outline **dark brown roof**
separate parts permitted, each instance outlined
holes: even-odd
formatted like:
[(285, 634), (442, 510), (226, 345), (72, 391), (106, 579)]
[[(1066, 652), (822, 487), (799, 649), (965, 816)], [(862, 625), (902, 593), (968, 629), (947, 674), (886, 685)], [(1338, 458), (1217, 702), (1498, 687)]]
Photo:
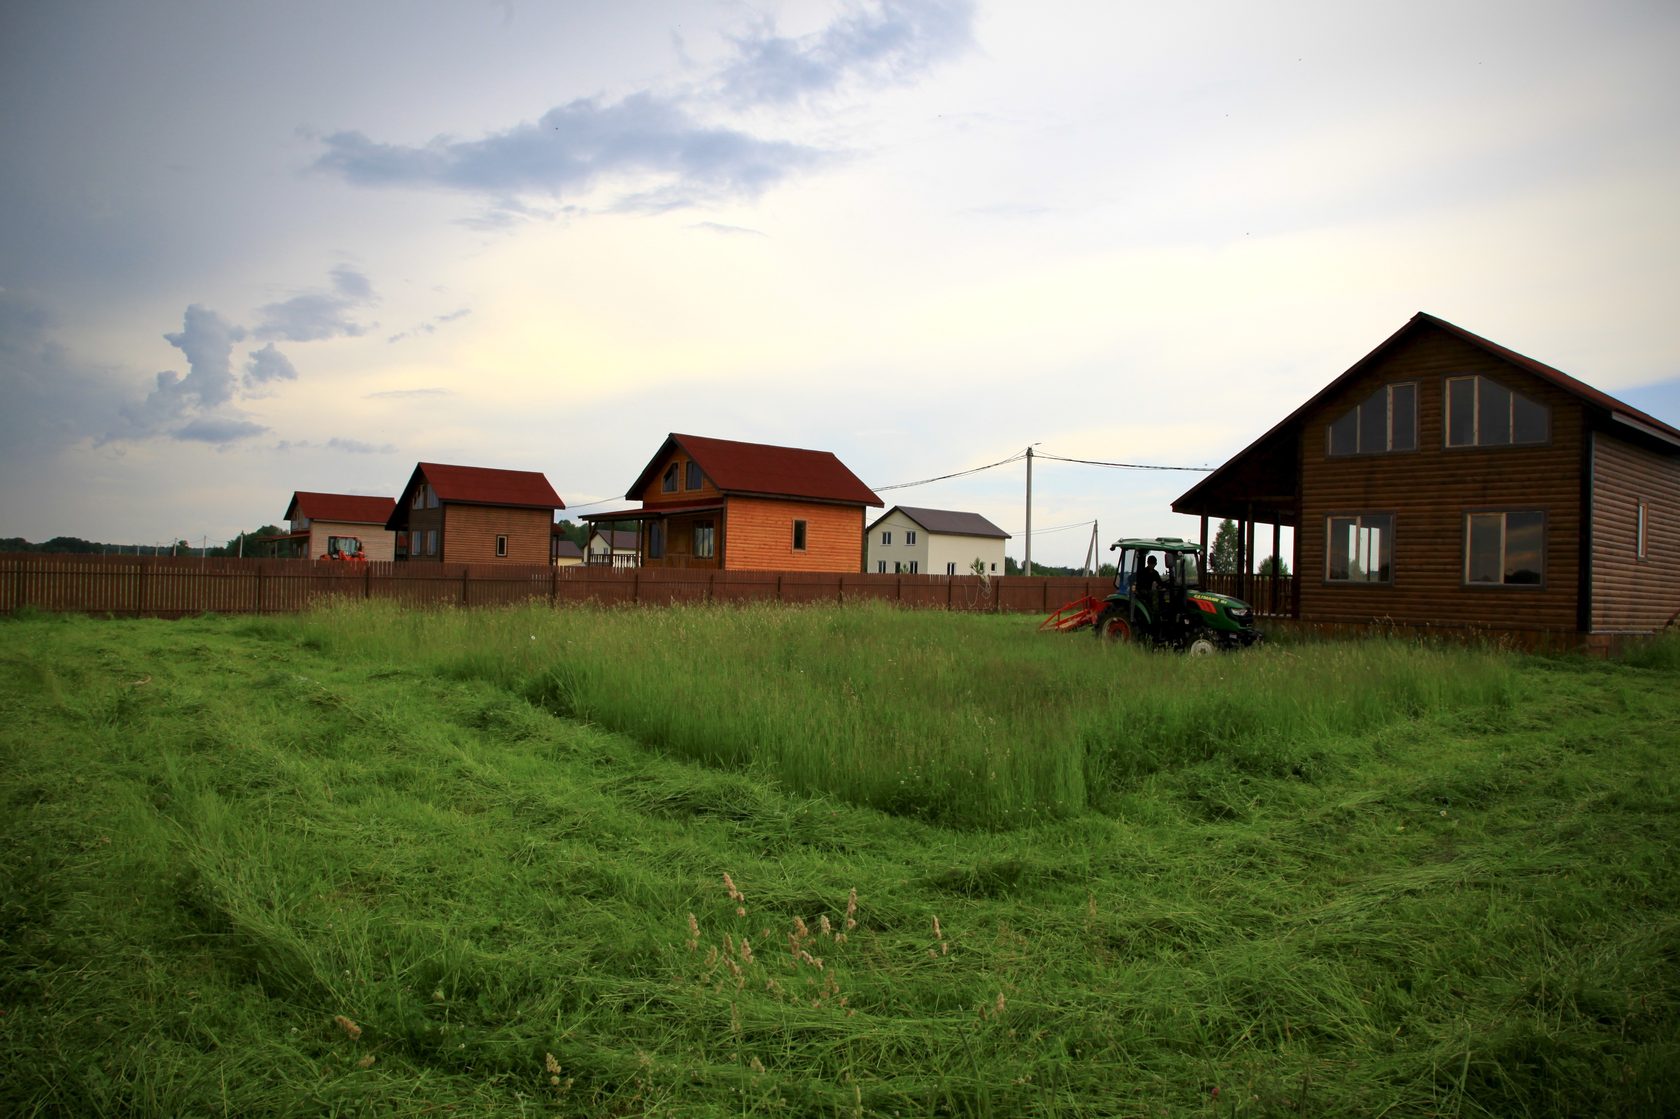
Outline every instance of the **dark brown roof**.
[(901, 512), (931, 534), (953, 535), (1010, 539), (1009, 535), (987, 519), (976, 513), (903, 506), (895, 506), (869, 526), (868, 532), (894, 512)]
[(1438, 329), (1538, 377), (1572, 395), (1606, 417), (1669, 443), (1680, 444), (1680, 430), (1571, 376), (1425, 312), (1418, 312), (1402, 327), (1259, 438), (1173, 502), (1174, 512), (1226, 517), (1245, 516), (1251, 511), (1261, 520), (1278, 519), (1280, 523), (1293, 524), (1298, 450), (1296, 441), (1303, 416), (1419, 330)]
[(303, 518), (311, 520), (384, 525), (394, 511), (395, 499), (386, 497), (295, 491), (284, 517), (287, 521)]
[(452, 465), (421, 462), (415, 468), (386, 523), (388, 528), (401, 529), (407, 526), (407, 512), (415, 490), (422, 481), (431, 484), (441, 503), (465, 504), (522, 508), (563, 509), (564, 504), (541, 472)]
[(652, 482), (657, 471), (673, 449), (679, 448), (698, 464), (706, 478), (721, 491), (728, 494), (773, 496), (865, 506), (880, 506), (884, 502), (830, 452), (786, 447), (671, 433), (626, 494), (627, 498), (638, 498)]

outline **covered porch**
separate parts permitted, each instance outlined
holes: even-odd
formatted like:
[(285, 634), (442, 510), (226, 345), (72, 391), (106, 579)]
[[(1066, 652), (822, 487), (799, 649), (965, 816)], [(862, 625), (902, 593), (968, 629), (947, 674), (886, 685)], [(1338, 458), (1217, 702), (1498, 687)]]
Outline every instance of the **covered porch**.
[[(584, 514), (580, 518), (593, 528), (634, 530), (637, 541), (634, 566), (675, 569), (722, 569), (725, 505), (716, 501), (703, 504), (688, 504)], [(586, 556), (586, 563), (611, 563), (615, 557)]]
[[(1203, 586), (1247, 600), (1261, 614), (1279, 617), (1298, 617), (1299, 609), (1301, 494), (1299, 432), (1291, 417), (1202, 480), (1173, 503), (1173, 512), (1199, 517), (1202, 555), (1206, 557), (1212, 544), (1209, 524), (1231, 519), (1238, 528), (1238, 554), (1234, 572), (1203, 574)], [(1287, 562), (1290, 574), (1253, 572), (1258, 561), (1274, 554)], [(1283, 553), (1282, 528), (1292, 530), (1288, 556)]]

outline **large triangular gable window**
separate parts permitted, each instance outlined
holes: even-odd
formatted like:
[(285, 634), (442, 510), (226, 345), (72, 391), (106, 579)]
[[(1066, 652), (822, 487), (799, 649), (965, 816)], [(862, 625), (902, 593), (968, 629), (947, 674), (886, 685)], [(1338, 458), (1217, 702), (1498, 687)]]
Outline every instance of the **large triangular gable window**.
[(1446, 384), (1446, 446), (1453, 447), (1498, 446), (1545, 443), (1549, 437), (1549, 408), (1486, 377), (1474, 375), (1448, 378)]
[(1415, 383), (1398, 383), (1381, 386), (1365, 400), (1333, 421), (1328, 430), (1328, 452), (1332, 455), (1372, 454), (1415, 451), (1417, 447), (1417, 388)]

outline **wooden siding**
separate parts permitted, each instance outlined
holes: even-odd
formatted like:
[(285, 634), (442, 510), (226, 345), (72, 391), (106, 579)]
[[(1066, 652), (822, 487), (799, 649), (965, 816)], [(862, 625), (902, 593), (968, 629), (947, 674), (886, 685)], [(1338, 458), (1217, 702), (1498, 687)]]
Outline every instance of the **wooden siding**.
[[(551, 510), (445, 503), (444, 529), (440, 535), (440, 559), (450, 563), (548, 565), (553, 518)], [(496, 535), (508, 536), (508, 554), (503, 558), (495, 554)]]
[[(727, 538), (721, 542), (723, 566), (728, 570), (831, 572), (859, 572), (862, 566), (864, 517), (863, 507), (798, 501), (729, 497), (726, 509)], [(807, 521), (806, 550), (794, 552), (792, 524), (796, 519)]]
[[(1663, 626), (1680, 612), (1680, 456), (1658, 454), (1602, 432), (1593, 435), (1591, 626), (1594, 633), (1650, 632)], [(1637, 554), (1637, 519), (1640, 502), (1646, 506), (1646, 555), (1642, 561)]]
[[(702, 470), (701, 487), (697, 489), (686, 489), (689, 457), (678, 449), (661, 461), (654, 473), (651, 481), (640, 495), (635, 495), (646, 505), (657, 505), (663, 502), (688, 502), (703, 499), (718, 499), (722, 494)], [(662, 476), (673, 462), (678, 465), (678, 489), (668, 493), (662, 489)]]
[(307, 559), (321, 559), (326, 556), (329, 536), (351, 536), (360, 540), (367, 560), (372, 562), (389, 561), (395, 558), (395, 533), (379, 525), (335, 522), (318, 520), (310, 522), (309, 553)]
[[(1495, 626), (1502, 629), (1575, 630), (1578, 626), (1583, 458), (1583, 410), (1570, 395), (1444, 332), (1426, 332), (1406, 342), (1303, 418), (1301, 441), (1301, 524), (1297, 534), (1300, 618), (1312, 622), (1390, 621), (1404, 625)], [(1444, 401), (1448, 376), (1480, 374), (1549, 407), (1551, 439), (1543, 445), (1448, 449), (1444, 445)], [(1464, 584), (1465, 516), (1469, 511), (1538, 510), (1546, 514), (1544, 584), (1539, 587), (1469, 587)], [(1417, 383), (1418, 449), (1414, 452), (1332, 457), (1327, 454), (1327, 426), (1384, 384)], [(1330, 584), (1325, 580), (1327, 516), (1364, 513), (1394, 515), (1392, 583), (1385, 586)]]

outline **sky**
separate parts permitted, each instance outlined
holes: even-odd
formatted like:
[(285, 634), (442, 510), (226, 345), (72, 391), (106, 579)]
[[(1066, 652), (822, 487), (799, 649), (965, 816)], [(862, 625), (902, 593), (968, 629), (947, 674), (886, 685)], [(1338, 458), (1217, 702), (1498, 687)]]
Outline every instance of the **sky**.
[(294, 490), (397, 495), (419, 461), (543, 471), (573, 514), (613, 509), (669, 432), (831, 450), (887, 503), (981, 512), (1025, 547), (1025, 462), (930, 484), (887, 489), (1014, 458), (1033, 445), (1032, 559), (1071, 566), (1119, 536), (1199, 534), (1170, 504), (1202, 475), (1061, 461), (1212, 468), (1239, 451), (1422, 310), (1570, 373), (1671, 423), (1680, 423), (1680, 351), (1673, 326), (1680, 257), (1680, 6), (1668, 0), (1220, 1), (1165, 5), (1059, 0), (402, 0), (155, 0), (0, 5), (0, 524), (0, 536), (216, 544), (283, 517)]

